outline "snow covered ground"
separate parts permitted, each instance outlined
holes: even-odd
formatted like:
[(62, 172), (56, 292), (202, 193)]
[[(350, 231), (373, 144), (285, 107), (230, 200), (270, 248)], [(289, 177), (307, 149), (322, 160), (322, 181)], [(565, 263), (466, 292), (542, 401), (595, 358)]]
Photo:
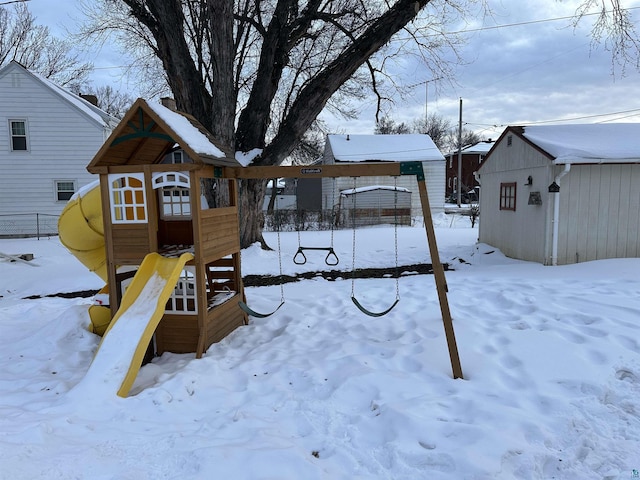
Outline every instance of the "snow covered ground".
[[(272, 317), (256, 319), (209, 349), (203, 360), (189, 355), (164, 355), (141, 369), (130, 398), (122, 399), (100, 387), (100, 375), (85, 375), (100, 339), (87, 331), (89, 298), (26, 297), (101, 288), (101, 282), (70, 255), (56, 239), (0, 240), (0, 253), (36, 255), (30, 265), (0, 260), (0, 478), (4, 480), (37, 479), (238, 479), (624, 479), (640, 477), (640, 259), (607, 260), (561, 267), (548, 267), (509, 259), (487, 245), (476, 245), (477, 230), (471, 229), (468, 217), (438, 216), (437, 238), (441, 259), (456, 269), (447, 273), (448, 294), (465, 380), (453, 379), (432, 275), (405, 275), (399, 281), (401, 301), (387, 316), (376, 318), (365, 316), (351, 303), (351, 280), (328, 281), (321, 278), (285, 285), (286, 304)], [(356, 267), (387, 267), (395, 264), (393, 228), (357, 230)], [(371, 310), (385, 310), (395, 299), (394, 279), (357, 279), (355, 296)], [(429, 262), (424, 228), (399, 228), (399, 264)], [(295, 233), (281, 234), (283, 274), (327, 269), (322, 252), (310, 252), (304, 267), (291, 262), (298, 244)], [(244, 274), (278, 274), (278, 253), (251, 248), (242, 253)], [(279, 304), (279, 286), (247, 288), (248, 303), (257, 311), (269, 311)], [(335, 246), (342, 270), (352, 268), (351, 231), (335, 231)], [(329, 232), (302, 232), (304, 245), (327, 246)], [(276, 234), (266, 234), (273, 246)]]

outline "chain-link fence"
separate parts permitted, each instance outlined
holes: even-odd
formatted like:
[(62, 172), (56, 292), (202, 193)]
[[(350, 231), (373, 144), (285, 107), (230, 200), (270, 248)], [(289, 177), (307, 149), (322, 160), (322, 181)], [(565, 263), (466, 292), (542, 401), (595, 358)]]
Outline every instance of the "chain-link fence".
[[(328, 230), (332, 228), (339, 229), (348, 229), (353, 228), (353, 210), (345, 210), (335, 213), (331, 210), (312, 211), (308, 210), (275, 210), (271, 213), (265, 212), (264, 217), (265, 221), (264, 226), (264, 231), (294, 231), (317, 230)], [(364, 226), (386, 224), (411, 225), (412, 219), (409, 209), (397, 209), (394, 213), (393, 209), (387, 209), (375, 208), (365, 209), (357, 208), (355, 223), (357, 227)]]
[(45, 237), (57, 235), (58, 231), (57, 225), (59, 216), (57, 215), (33, 213), (23, 214), (0, 215), (0, 237), (8, 238), (33, 237)]

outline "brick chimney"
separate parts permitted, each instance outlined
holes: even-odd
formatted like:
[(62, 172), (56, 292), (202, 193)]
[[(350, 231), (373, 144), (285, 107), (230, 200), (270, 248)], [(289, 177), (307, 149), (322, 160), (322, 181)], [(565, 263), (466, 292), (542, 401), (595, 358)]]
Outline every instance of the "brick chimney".
[(177, 108), (175, 99), (168, 97), (163, 97), (160, 99), (161, 103), (164, 107), (168, 108), (173, 111), (177, 111)]
[(98, 99), (96, 95), (88, 94), (84, 94), (80, 93), (79, 96), (90, 103), (95, 106), (98, 106)]

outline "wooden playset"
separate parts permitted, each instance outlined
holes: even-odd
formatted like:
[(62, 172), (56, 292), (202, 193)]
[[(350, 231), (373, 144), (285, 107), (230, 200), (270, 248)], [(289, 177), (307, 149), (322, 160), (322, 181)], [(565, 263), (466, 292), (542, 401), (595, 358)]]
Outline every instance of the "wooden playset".
[[(382, 162), (306, 167), (244, 167), (235, 160), (233, 153), (216, 146), (215, 140), (193, 117), (138, 99), (87, 168), (100, 177), (100, 195), (104, 242), (104, 265), (92, 268), (103, 271), (108, 287), (108, 307), (102, 307), (113, 319), (121, 306), (124, 291), (147, 256), (156, 253), (166, 256), (178, 256), (187, 250), (193, 257), (185, 265), (155, 331), (155, 353), (171, 352), (180, 353), (194, 352), (200, 358), (209, 347), (249, 320), (241, 273), (237, 178), (300, 178), (416, 175), (417, 179), (436, 285), (453, 371), (454, 378), (463, 378), (446, 294), (447, 290), (443, 267), (439, 259), (421, 162)], [(227, 180), (230, 194), (228, 204), (210, 208), (204, 198), (203, 179)]]

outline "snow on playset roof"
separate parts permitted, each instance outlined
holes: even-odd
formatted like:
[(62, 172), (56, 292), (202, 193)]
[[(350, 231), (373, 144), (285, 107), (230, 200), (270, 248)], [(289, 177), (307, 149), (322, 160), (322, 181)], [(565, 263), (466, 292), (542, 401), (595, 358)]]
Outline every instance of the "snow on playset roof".
[(444, 161), (444, 157), (428, 135), (422, 134), (389, 134), (387, 135), (328, 135), (327, 140), (330, 145), (335, 161), (344, 162), (385, 161), (393, 162), (416, 161), (424, 162), (433, 161)]
[(91, 173), (100, 173), (99, 169), (106, 166), (142, 165), (160, 163), (167, 152), (177, 147), (183, 150), (194, 163), (221, 166), (241, 166), (231, 152), (226, 152), (217, 144), (215, 139), (197, 119), (185, 113), (172, 110), (158, 103), (150, 102), (139, 98), (132, 106), (92, 161), (88, 168)]
[(528, 140), (554, 157), (554, 164), (593, 163), (640, 163), (640, 123), (615, 123), (611, 124), (585, 124), (563, 125), (529, 126), (523, 127), (523, 136)]
[(192, 148), (196, 153), (215, 158), (224, 158), (225, 156), (221, 149), (214, 145), (211, 139), (196, 125), (184, 115), (174, 111), (158, 103), (150, 102), (146, 103), (173, 131), (178, 136)]

